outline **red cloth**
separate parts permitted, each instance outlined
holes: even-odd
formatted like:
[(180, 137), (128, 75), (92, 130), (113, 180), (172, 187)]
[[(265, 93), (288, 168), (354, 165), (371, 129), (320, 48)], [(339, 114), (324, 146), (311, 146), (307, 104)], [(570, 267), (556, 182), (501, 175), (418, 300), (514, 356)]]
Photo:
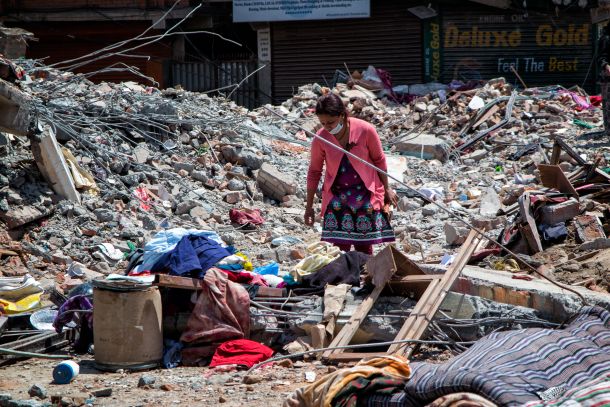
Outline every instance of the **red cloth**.
[(228, 276), (229, 280), (235, 282), (242, 284), (258, 285), (263, 286), (268, 286), (268, 284), (260, 275), (245, 271), (229, 270), (215, 267), (213, 268), (224, 273)]
[(222, 343), (217, 349), (212, 358), (210, 365), (210, 367), (214, 367), (224, 365), (244, 365), (250, 368), (251, 367), (258, 363), (268, 359), (274, 354), (273, 350), (257, 342), (245, 339), (239, 339)]
[(247, 209), (240, 210), (236, 209), (230, 209), (229, 216), (231, 221), (240, 225), (244, 225), (248, 224), (255, 225), (260, 225), (265, 222), (263, 218), (262, 218), (260, 210), (256, 209), (253, 210)]
[(180, 338), (181, 342), (204, 344), (218, 343), (233, 339), (248, 337), (250, 329), (250, 315), (249, 311), (250, 301), (249, 295), (245, 288), (238, 284), (230, 281), (227, 274), (215, 268), (207, 271), (202, 281), (202, 289), (195, 306), (187, 322), (187, 326)]
[(589, 102), (590, 100), (591, 105), (598, 107), (601, 106), (602, 102), (602, 98), (601, 95), (595, 95), (589, 97)]

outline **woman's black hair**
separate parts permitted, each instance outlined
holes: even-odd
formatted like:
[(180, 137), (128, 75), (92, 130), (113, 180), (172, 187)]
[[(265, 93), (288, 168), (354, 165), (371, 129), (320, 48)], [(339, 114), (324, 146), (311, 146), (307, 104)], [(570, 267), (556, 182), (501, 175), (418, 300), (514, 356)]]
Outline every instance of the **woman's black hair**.
[(347, 117), (348, 113), (346, 108), (343, 103), (340, 97), (333, 93), (328, 93), (318, 98), (316, 105), (315, 113), (318, 115), (322, 114), (326, 114), (332, 116), (339, 116), (343, 114)]

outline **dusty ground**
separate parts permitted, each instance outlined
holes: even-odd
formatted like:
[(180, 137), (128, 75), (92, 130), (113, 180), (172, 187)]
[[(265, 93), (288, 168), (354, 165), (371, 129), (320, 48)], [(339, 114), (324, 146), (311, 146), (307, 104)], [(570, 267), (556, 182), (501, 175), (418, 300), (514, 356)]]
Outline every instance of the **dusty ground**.
[[(305, 372), (315, 372), (317, 379), (337, 367), (327, 366), (318, 361), (312, 362), (296, 361), (285, 366), (276, 364), (257, 370), (250, 375), (261, 382), (250, 384), (242, 384), (246, 371), (224, 371), (217, 369), (194, 367), (181, 367), (169, 370), (159, 369), (142, 372), (126, 372), (108, 373), (95, 369), (93, 357), (88, 356), (74, 360), (79, 362), (81, 372), (72, 383), (65, 385), (53, 384), (52, 371), (57, 362), (53, 360), (26, 360), (0, 368), (0, 395), (9, 393), (13, 400), (37, 400), (48, 403), (57, 396), (61, 396), (61, 401), (69, 405), (86, 405), (89, 400), (93, 406), (132, 406), (209, 405), (263, 407), (280, 406), (287, 395), (297, 388), (306, 385)], [(419, 354), (414, 356), (413, 360), (445, 361), (451, 356), (447, 351), (425, 349)], [(46, 389), (47, 397), (43, 399), (29, 396), (28, 391), (34, 383)], [(156, 383), (147, 387), (137, 387), (141, 376), (152, 376)], [(90, 393), (111, 388), (111, 395), (92, 397)]]

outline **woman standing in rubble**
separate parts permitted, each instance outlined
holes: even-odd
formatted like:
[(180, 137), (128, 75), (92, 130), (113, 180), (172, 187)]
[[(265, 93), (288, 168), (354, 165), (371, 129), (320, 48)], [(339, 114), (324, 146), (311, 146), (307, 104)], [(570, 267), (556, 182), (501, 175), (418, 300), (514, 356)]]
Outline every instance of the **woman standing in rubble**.
[(387, 175), (344, 153), (343, 149), (387, 172), (387, 167), (379, 136), (372, 125), (362, 120), (350, 117), (340, 97), (331, 92), (319, 98), (316, 105), (316, 114), (322, 127), (316, 135), (332, 143), (337, 147), (329, 145), (316, 137), (312, 142), (309, 168), (307, 178), (307, 198), (304, 219), (305, 224), (309, 226), (313, 225), (315, 216), (313, 208), (314, 199), (324, 166), (325, 174), (322, 192), (322, 231), (321, 240), (331, 243), (348, 252), (353, 244), (355, 250), (372, 255), (372, 245), (396, 240), (389, 219), (389, 207), (397, 203), (396, 193), (388, 186)]
[(600, 78), (601, 86), (602, 106), (604, 129), (606, 136), (610, 135), (610, 23), (608, 23), (604, 26), (603, 31), (598, 43), (598, 62), (600, 65)]

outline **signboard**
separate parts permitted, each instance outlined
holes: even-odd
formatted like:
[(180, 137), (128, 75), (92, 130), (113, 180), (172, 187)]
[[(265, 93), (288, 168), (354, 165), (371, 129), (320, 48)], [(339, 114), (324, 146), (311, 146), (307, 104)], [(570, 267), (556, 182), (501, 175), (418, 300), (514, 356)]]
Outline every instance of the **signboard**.
[(552, 16), (505, 13), (487, 13), (483, 11), (468, 13), (457, 10), (444, 15), (441, 35), (443, 54), (443, 81), (448, 82), (457, 79), (465, 82), (469, 80), (486, 80), (502, 76), (512, 83), (518, 83), (513, 68), (520, 75), (528, 86), (537, 86), (554, 84), (587, 86), (585, 82), (593, 80), (593, 74), (589, 72), (592, 61), (594, 41), (592, 27), (587, 14), (583, 12), (560, 16)]
[(271, 41), (270, 30), (267, 26), (267, 28), (257, 30), (258, 54), (258, 62), (271, 62)]
[(341, 19), (352, 18), (366, 18), (370, 17), (370, 0), (233, 0), (233, 22), (240, 22), (290, 21), (309, 20)]

